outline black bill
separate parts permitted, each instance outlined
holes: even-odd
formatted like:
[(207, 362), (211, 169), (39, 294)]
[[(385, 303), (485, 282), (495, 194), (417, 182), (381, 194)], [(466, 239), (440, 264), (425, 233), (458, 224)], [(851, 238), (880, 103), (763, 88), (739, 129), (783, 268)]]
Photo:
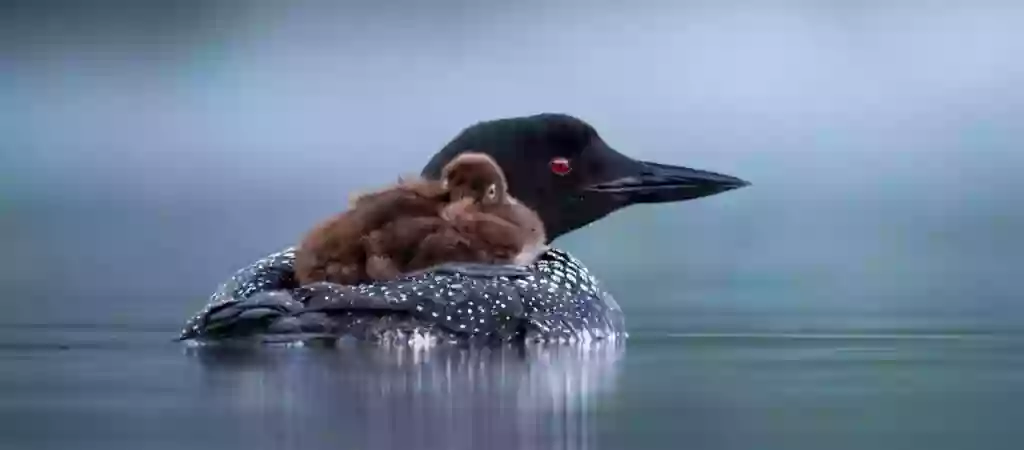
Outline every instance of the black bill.
[(585, 188), (587, 192), (610, 194), (626, 204), (675, 202), (705, 197), (747, 186), (749, 182), (733, 176), (681, 166), (634, 160), (602, 144), (603, 150), (597, 153), (602, 161), (603, 171), (592, 175), (590, 185)]

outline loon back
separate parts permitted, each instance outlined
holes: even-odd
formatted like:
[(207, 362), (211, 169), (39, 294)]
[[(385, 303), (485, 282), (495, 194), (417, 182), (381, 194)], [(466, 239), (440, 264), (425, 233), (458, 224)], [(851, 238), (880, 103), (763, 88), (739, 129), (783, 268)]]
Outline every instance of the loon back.
[(239, 271), (212, 296), (207, 306), (186, 324), (179, 339), (200, 343), (245, 341), (292, 342), (313, 338), (347, 338), (393, 344), (429, 345), (443, 343), (578, 342), (625, 337), (624, 317), (617, 303), (579, 261), (563, 250), (550, 249), (528, 267), (463, 264), (446, 264), (393, 281), (351, 286), (321, 283), (298, 287), (293, 271), (294, 247), (266, 257)]

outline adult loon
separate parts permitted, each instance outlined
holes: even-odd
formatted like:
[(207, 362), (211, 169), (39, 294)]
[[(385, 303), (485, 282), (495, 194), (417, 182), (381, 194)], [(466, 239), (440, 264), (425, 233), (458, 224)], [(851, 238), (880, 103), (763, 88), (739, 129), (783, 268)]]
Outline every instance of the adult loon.
[[(345, 337), (388, 343), (483, 343), (535, 341), (582, 341), (620, 337), (626, 334), (622, 310), (581, 262), (562, 250), (552, 248), (527, 267), (468, 264), (446, 264), (390, 282), (348, 286), (320, 283), (299, 287), (293, 272), (294, 248), (288, 248), (240, 270), (213, 294), (207, 306), (187, 323), (179, 339), (202, 343), (242, 340), (266, 342)], [(545, 224), (549, 242), (631, 204), (676, 202), (709, 196), (745, 186), (750, 183), (732, 176), (684, 167), (635, 160), (609, 147), (590, 124), (570, 115), (549, 113), (485, 121), (466, 128), (442, 149), (422, 168), (422, 176), (437, 179), (444, 165), (462, 152), (473, 151), (490, 154), (506, 173), (510, 194), (537, 212)]]

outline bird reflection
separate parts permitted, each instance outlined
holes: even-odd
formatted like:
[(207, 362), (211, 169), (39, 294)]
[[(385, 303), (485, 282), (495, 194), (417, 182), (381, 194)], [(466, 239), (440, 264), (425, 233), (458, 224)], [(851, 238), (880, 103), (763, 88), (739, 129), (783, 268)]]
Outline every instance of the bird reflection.
[(283, 348), (239, 349), (203, 347), (188, 350), (200, 363), (206, 397), (212, 404), (233, 411), (224, 426), (237, 426), (250, 440), (268, 448), (463, 449), (493, 448), (506, 449), (595, 449), (595, 420), (597, 407), (614, 393), (624, 343), (599, 342), (581, 346), (539, 346), (494, 349), (381, 347), (354, 343), (333, 348)]

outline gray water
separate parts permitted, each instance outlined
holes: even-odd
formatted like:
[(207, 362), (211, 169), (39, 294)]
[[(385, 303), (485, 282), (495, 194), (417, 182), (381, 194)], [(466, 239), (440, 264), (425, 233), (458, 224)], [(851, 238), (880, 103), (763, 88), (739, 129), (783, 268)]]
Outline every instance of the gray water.
[[(1020, 300), (1024, 170), (1024, 6), (1016, 2), (638, 2), (442, 2), (431, 3), (311, 2), (190, 2), (0, 3), (0, 277), (5, 313), (0, 319), (0, 448), (457, 448), (1016, 449), (1021, 445), (1024, 390), (1024, 304)], [(588, 264), (624, 307), (631, 336), (625, 348), (472, 354), (422, 354), (367, 348), (205, 352), (171, 343), (179, 326), (233, 270), (294, 242), (310, 224), (342, 206), (350, 191), (389, 182), (399, 173), (415, 173), (434, 151), (474, 121), (542, 112), (568, 112), (591, 122), (611, 145), (632, 156), (719, 171), (751, 180), (753, 187), (683, 204), (632, 207), (555, 242)]]

